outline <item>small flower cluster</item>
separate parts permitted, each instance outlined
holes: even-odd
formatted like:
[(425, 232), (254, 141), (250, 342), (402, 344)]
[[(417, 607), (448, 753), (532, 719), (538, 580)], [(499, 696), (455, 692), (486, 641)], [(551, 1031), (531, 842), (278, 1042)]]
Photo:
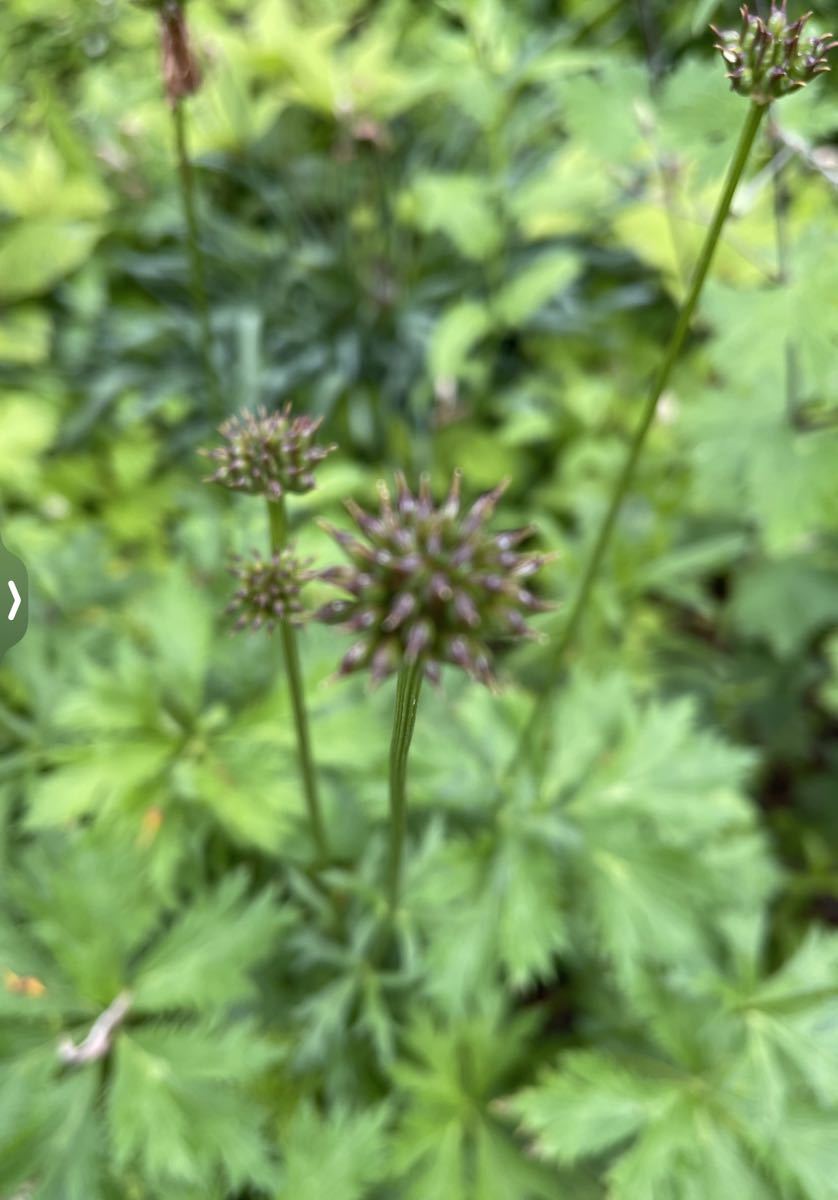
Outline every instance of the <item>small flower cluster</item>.
[(218, 430), (227, 444), (201, 453), (218, 463), (217, 468), (207, 481), (219, 483), (233, 490), (263, 496), (272, 501), (277, 501), (286, 493), (304, 493), (315, 488), (313, 469), (335, 449), (335, 445), (318, 445), (313, 441), (323, 419), (306, 416), (290, 417), (290, 404), (284, 410), (270, 414), (263, 408), (230, 418)]
[(711, 26), (718, 39), (716, 45), (729, 69), (727, 76), (736, 92), (748, 96), (757, 104), (763, 105), (801, 88), (819, 74), (829, 70), (826, 54), (838, 44), (831, 40), (832, 34), (803, 38), (802, 33), (811, 13), (806, 14), (793, 23), (788, 23), (785, 0), (778, 6), (773, 0), (770, 14), (764, 19), (750, 12), (746, 4), (741, 9), (743, 24), (741, 31), (721, 31)]
[(273, 631), (280, 622), (301, 623), (306, 614), (300, 596), (302, 585), (309, 579), (308, 564), (301, 561), (289, 549), (284, 549), (265, 559), (255, 549), (247, 560), (236, 555), (230, 569), (239, 584), (226, 611), (234, 618), (234, 629), (240, 631), (245, 629)]
[(437, 682), (443, 662), (453, 664), (487, 685), (493, 684), (491, 645), (497, 641), (533, 636), (525, 616), (550, 608), (522, 584), (546, 562), (545, 555), (519, 554), (515, 548), (534, 531), (529, 527), (492, 534), (485, 529), (506, 484), (481, 496), (464, 516), (460, 517), (460, 475), (456, 472), (447, 498), (437, 508), (432, 501), (426, 477), (415, 496), (398, 473), (395, 505), (385, 484), (379, 484), (379, 513), (372, 516), (351, 501), (346, 506), (362, 538), (326, 525), (352, 564), (323, 571), (319, 577), (343, 589), (352, 598), (329, 603), (317, 615), (323, 621), (343, 624), (346, 629), (361, 636), (342, 659), (341, 675), (368, 668), (376, 682), (397, 671), (403, 662), (422, 662), (426, 676)]

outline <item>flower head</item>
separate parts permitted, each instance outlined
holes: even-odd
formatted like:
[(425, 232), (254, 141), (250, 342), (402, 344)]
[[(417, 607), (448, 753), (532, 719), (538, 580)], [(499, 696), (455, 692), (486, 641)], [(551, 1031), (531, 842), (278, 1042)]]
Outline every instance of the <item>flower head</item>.
[(547, 555), (519, 554), (515, 548), (534, 532), (530, 527), (492, 534), (485, 528), (506, 485), (502, 484), (479, 498), (465, 514), (460, 516), (460, 474), (456, 472), (444, 503), (433, 505), (426, 476), (414, 496), (401, 474), (397, 474), (395, 504), (386, 485), (379, 484), (379, 513), (373, 516), (351, 501), (346, 505), (361, 538), (326, 525), (352, 564), (320, 572), (319, 577), (342, 588), (351, 598), (328, 603), (317, 615), (322, 620), (339, 623), (360, 636), (341, 662), (341, 675), (369, 667), (375, 682), (385, 678), (406, 662), (422, 660), (427, 677), (438, 681), (441, 663), (451, 663), (487, 685), (493, 684), (491, 645), (496, 642), (535, 636), (526, 623), (527, 615), (550, 608), (524, 585), (547, 559)]
[(265, 496), (268, 500), (277, 501), (286, 493), (304, 493), (315, 488), (314, 469), (337, 446), (315, 444), (314, 438), (322, 419), (303, 415), (291, 418), (289, 404), (281, 411), (268, 414), (264, 408), (232, 417), (222, 424), (219, 431), (226, 444), (200, 452), (218, 465), (206, 482), (216, 482), (237, 491)]
[(772, 0), (771, 11), (766, 19), (750, 12), (746, 3), (741, 9), (743, 23), (741, 31), (721, 31), (711, 26), (719, 40), (716, 45), (729, 69), (728, 74), (733, 90), (750, 97), (755, 103), (763, 105), (801, 88), (819, 74), (829, 70), (826, 54), (838, 44), (832, 41), (832, 34), (803, 37), (803, 29), (812, 13), (807, 13), (791, 24), (787, 21), (786, 0)]
[(284, 621), (299, 625), (305, 616), (300, 597), (301, 587), (311, 576), (307, 569), (309, 563), (304, 563), (286, 548), (265, 559), (256, 550), (246, 559), (236, 555), (230, 569), (239, 584), (226, 611), (234, 618), (234, 629), (238, 631), (246, 629), (273, 631), (278, 623)]

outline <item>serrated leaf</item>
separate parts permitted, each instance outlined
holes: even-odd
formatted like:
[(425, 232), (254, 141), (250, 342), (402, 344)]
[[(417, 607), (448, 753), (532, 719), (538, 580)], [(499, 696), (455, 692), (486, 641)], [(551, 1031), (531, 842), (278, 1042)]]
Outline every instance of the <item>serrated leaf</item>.
[(615, 1063), (592, 1052), (566, 1055), (560, 1069), (548, 1075), (535, 1087), (516, 1096), (508, 1107), (535, 1138), (535, 1145), (540, 1155), (570, 1166), (585, 1156), (595, 1155), (618, 1145), (642, 1128), (654, 1110), (656, 1098), (655, 1089)]
[(219, 1171), (223, 1171), (233, 1189), (253, 1184), (269, 1187), (275, 1180), (275, 1170), (262, 1133), (263, 1119), (258, 1107), (236, 1083), (270, 1064), (270, 1052), (252, 1053), (237, 1066), (237, 1054), (245, 1045), (235, 1029), (178, 1027), (120, 1034), (117, 1044), (109, 1117), (116, 1161), (123, 1167), (138, 1164), (151, 1185), (211, 1186)]
[(270, 952), (283, 921), (269, 892), (252, 901), (246, 894), (246, 878), (242, 873), (226, 877), (212, 894), (194, 901), (139, 963), (133, 988), (136, 1007), (148, 1011), (176, 1008), (198, 1011), (218, 1008), (249, 995), (253, 989), (251, 973), (258, 961)]
[(320, 1200), (324, 1197), (334, 1200), (365, 1200), (369, 1188), (384, 1177), (386, 1166), (386, 1109), (379, 1107), (356, 1113), (339, 1108), (324, 1116), (317, 1113), (311, 1105), (303, 1105), (294, 1115), (287, 1128), (280, 1136), (280, 1145), (283, 1151), (283, 1182), (277, 1195), (279, 1200)]

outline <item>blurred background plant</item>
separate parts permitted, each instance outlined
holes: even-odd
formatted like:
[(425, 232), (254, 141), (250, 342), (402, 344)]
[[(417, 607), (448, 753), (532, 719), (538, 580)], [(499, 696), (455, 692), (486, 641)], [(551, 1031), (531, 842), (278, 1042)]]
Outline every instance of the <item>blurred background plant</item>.
[[(829, 74), (770, 110), (683, 356), (663, 399), (572, 657), (554, 745), (528, 778), (504, 774), (549, 663), (538, 644), (501, 655), (498, 699), (446, 669), (441, 692), (424, 695), (411, 750), (411, 806), (395, 956), (379, 962), (391, 689), (328, 683), (347, 643), (321, 626), (299, 637), (331, 853), (325, 892), (313, 883), (289, 702), (277, 655), (259, 635), (227, 639), (225, 560), (268, 542), (264, 505), (199, 484), (197, 451), (214, 423), (156, 23), (143, 8), (113, 0), (6, 0), (0, 17), (0, 483), (3, 541), (28, 562), (33, 588), (30, 632), (0, 667), (0, 1195), (66, 1200), (332, 1196), (333, 1200), (528, 1200), (539, 1197), (700, 1200), (732, 1191), (757, 1200), (830, 1200), (835, 1186), (838, 867), (838, 353), (836, 223), (838, 92)], [(291, 401), (343, 449), (319, 467), (317, 491), (288, 498), (288, 524), (302, 558), (332, 559), (314, 514), (336, 520), (347, 495), (369, 507), (379, 475), (429, 470), (437, 495), (462, 466), (466, 502), (509, 475), (504, 524), (537, 524), (539, 547), (558, 550), (543, 588), (561, 607), (536, 622), (551, 637), (562, 625), (721, 186), (744, 105), (724, 81), (706, 24), (739, 25), (732, 3), (458, 0), (419, 6), (403, 0), (189, 0), (188, 21), (204, 84), (185, 104), (212, 353), (225, 412)], [(81, 1046), (98, 1017), (125, 990), (134, 1001), (100, 1058), (70, 1066), (58, 1058), (61, 1036)], [(806, 32), (837, 27), (838, 13), (822, 5)]]

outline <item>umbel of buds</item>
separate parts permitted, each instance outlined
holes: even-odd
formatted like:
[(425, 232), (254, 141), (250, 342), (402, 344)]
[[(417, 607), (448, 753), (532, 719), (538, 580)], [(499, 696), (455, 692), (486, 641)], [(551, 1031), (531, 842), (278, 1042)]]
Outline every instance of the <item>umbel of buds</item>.
[(516, 547), (533, 533), (532, 526), (493, 534), (485, 528), (506, 485), (502, 484), (479, 498), (464, 515), (460, 515), (460, 473), (456, 472), (444, 503), (434, 506), (426, 476), (414, 496), (401, 474), (397, 474), (395, 503), (385, 483), (379, 484), (379, 512), (373, 516), (351, 501), (346, 505), (361, 537), (325, 525), (352, 564), (321, 571), (318, 577), (339, 586), (350, 598), (329, 603), (316, 614), (320, 620), (341, 624), (358, 637), (340, 664), (341, 675), (369, 667), (376, 683), (399, 669), (402, 664), (421, 661), (426, 675), (436, 683), (443, 662), (455, 665), (486, 685), (493, 685), (491, 648), (493, 643), (535, 636), (527, 624), (527, 615), (549, 609), (525, 584), (548, 558), (544, 555), (519, 553)]
[(762, 105), (799, 89), (819, 74), (829, 70), (826, 54), (838, 44), (834, 42), (831, 34), (803, 37), (803, 28), (812, 14), (808, 13), (791, 23), (787, 21), (786, 0), (778, 5), (772, 0), (771, 12), (766, 19), (750, 12), (747, 5), (742, 5), (741, 12), (743, 23), (741, 31), (721, 31), (711, 26), (718, 39), (716, 45), (729, 69), (727, 75), (734, 90)]
[(217, 464), (215, 471), (206, 481), (219, 483), (233, 490), (266, 497), (269, 501), (278, 501), (287, 493), (305, 493), (315, 487), (314, 470), (319, 462), (335, 449), (335, 445), (318, 445), (313, 441), (322, 419), (305, 416), (291, 417), (289, 405), (284, 410), (270, 414), (263, 408), (230, 418), (219, 429), (225, 445), (200, 452)]
[(240, 631), (245, 629), (273, 631), (281, 621), (299, 625), (305, 617), (300, 597), (301, 587), (311, 576), (307, 569), (308, 564), (302, 562), (288, 549), (284, 549), (265, 559), (255, 550), (247, 560), (236, 555), (230, 569), (239, 584), (226, 611), (234, 618), (234, 629)]

